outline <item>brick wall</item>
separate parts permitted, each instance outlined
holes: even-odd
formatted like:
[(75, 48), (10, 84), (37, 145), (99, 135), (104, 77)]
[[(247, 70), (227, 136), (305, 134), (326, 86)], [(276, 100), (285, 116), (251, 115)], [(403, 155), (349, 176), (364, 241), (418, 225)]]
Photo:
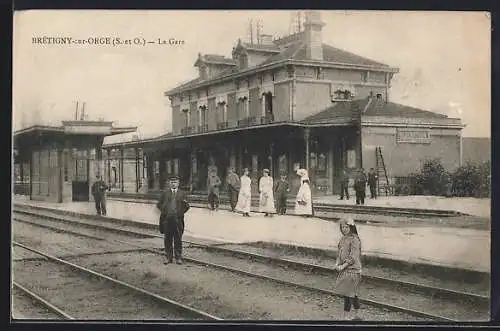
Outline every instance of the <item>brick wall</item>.
[(431, 142), (427, 144), (403, 143), (398, 144), (396, 141), (396, 128), (370, 127), (363, 127), (362, 131), (363, 157), (363, 168), (368, 169), (375, 166), (375, 147), (382, 147), (382, 151), (389, 177), (398, 176), (405, 176), (410, 173), (418, 171), (425, 159), (440, 158), (444, 167), (449, 170), (453, 170), (459, 165), (460, 153), (460, 141), (458, 129), (431, 129)]
[(381, 83), (385, 83), (385, 76), (386, 74), (382, 72), (371, 72), (369, 73), (368, 82)]
[(197, 127), (199, 125), (198, 116), (198, 112), (197, 103), (196, 101), (192, 101), (191, 103), (190, 101), (190, 121), (189, 126), (193, 127)]
[(370, 92), (373, 92), (373, 95), (376, 96), (376, 94), (382, 94), (382, 98), (386, 101), (386, 88), (384, 87), (361, 86), (356, 86), (356, 92), (355, 99), (364, 99), (370, 96)]
[(280, 84), (276, 84), (274, 89), (275, 95), (273, 98), (273, 112), (275, 121), (286, 121), (290, 119), (290, 86), (288, 82)]
[(323, 110), (330, 106), (331, 106), (330, 89), (330, 85), (327, 83), (316, 82), (318, 83), (308, 82), (296, 82), (296, 105), (293, 117), (294, 121), (299, 121), (305, 118)]
[(181, 129), (185, 126), (185, 114), (181, 112), (181, 105), (177, 105), (172, 107), (172, 132), (175, 134), (179, 134), (181, 133)]
[(232, 92), (234, 93), (229, 93), (227, 97), (227, 121), (229, 122), (229, 126), (235, 126), (237, 125), (238, 117), (238, 112), (236, 100), (236, 93)]
[(250, 101), (249, 105), (250, 109), (249, 108), (249, 113), (251, 117), (253, 116), (257, 118), (259, 118), (262, 114), (262, 110), (261, 101), (259, 93), (259, 88), (253, 88), (249, 90)]
[(341, 81), (358, 82), (362, 81), (362, 71), (354, 70), (348, 70), (328, 68), (326, 68), (322, 70), (322, 71), (324, 79), (328, 80), (337, 81)]

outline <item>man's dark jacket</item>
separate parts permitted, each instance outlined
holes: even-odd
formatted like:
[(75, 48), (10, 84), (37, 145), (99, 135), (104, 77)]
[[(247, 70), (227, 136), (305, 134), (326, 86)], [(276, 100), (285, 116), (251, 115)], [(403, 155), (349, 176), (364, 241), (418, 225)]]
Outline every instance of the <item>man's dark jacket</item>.
[[(171, 202), (173, 194), (172, 190), (169, 189), (163, 192), (157, 204), (157, 207), (160, 211), (159, 229), (162, 234), (164, 233), (164, 228), (163, 223), (167, 220), (167, 216), (172, 216), (174, 213), (171, 210)], [(175, 196), (176, 204), (176, 208), (177, 212), (175, 214), (177, 217), (168, 219), (175, 220), (180, 225), (183, 230), (184, 226), (184, 214), (191, 208), (187, 200), (187, 196), (185, 192), (179, 189), (178, 188)]]
[(94, 197), (95, 198), (100, 198), (104, 196), (106, 191), (107, 189), (108, 191), (108, 187), (106, 184), (103, 180), (98, 180), (92, 185), (91, 190), (92, 194)]

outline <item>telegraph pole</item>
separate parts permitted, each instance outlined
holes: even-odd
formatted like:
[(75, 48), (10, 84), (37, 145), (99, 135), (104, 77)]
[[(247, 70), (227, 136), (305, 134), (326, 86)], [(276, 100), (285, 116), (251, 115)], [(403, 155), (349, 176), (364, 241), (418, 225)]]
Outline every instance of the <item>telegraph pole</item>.
[(257, 36), (257, 44), (261, 44), (262, 21), (261, 19), (258, 19), (257, 22), (256, 32)]
[(249, 41), (252, 46), (253, 44), (253, 21), (254, 20), (250, 19), (249, 24)]
[(83, 120), (81, 121), (85, 120), (85, 102), (83, 102), (81, 116), (80, 120)]

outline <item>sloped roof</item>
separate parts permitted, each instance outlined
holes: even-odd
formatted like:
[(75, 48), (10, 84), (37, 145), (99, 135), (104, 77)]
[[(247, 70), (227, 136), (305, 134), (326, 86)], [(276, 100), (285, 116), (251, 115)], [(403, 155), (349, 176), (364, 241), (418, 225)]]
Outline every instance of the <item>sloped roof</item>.
[(235, 66), (237, 65), (236, 61), (230, 58), (226, 58), (225, 56), (216, 54), (208, 54), (202, 55), (199, 52), (197, 60), (195, 62), (194, 67), (199, 66), (200, 62), (210, 64), (217, 64), (222, 65)]
[[(390, 69), (388, 65), (339, 49), (327, 44), (323, 43), (323, 52), (324, 62), (328, 62), (334, 64), (340, 64), (368, 66), (374, 66), (383, 69)], [(260, 67), (288, 60), (308, 61), (306, 50), (306, 46), (303, 40), (299, 38), (301, 36), (294, 36), (297, 40), (293, 41), (282, 51), (276, 54), (271, 55), (264, 61), (255, 67), (257, 69)], [(196, 66), (201, 60), (210, 63), (224, 64), (231, 67), (206, 80), (209, 81), (233, 73), (240, 71), (236, 62), (232, 59), (226, 58), (222, 55), (210, 54), (200, 55), (194, 66)], [(188, 88), (202, 82), (202, 79), (196, 78), (169, 91), (169, 93), (174, 93), (180, 90)], [(237, 47), (241, 47), (258, 46), (245, 43), (244, 45), (239, 43)], [(259, 45), (264, 49), (269, 45)]]
[[(342, 64), (378, 66), (388, 68), (389, 66), (385, 64), (339, 49), (324, 43), (323, 44), (323, 61)], [(301, 41), (293, 43), (286, 49), (280, 53), (272, 56), (262, 63), (261, 65), (268, 64), (288, 59), (291, 60), (308, 60), (307, 56), (305, 43)]]
[(391, 102), (387, 102), (387, 103), (383, 100), (374, 99), (374, 100), (363, 114), (365, 116), (393, 116), (397, 117), (418, 118), (449, 118), (445, 115), (409, 106), (399, 104)]
[(368, 101), (366, 98), (361, 100), (357, 100), (353, 102), (338, 102), (322, 111), (316, 113), (308, 117), (301, 121), (301, 123), (306, 124), (313, 124), (326, 123), (337, 120), (342, 118), (351, 119), (357, 115), (357, 111), (362, 110)]
[[(323, 43), (323, 55), (324, 61), (337, 63), (341, 63), (359, 65), (369, 65), (376, 66), (389, 67), (388, 65), (369, 59), (347, 51), (337, 48), (327, 44)], [(296, 55), (295, 59), (307, 60), (306, 53), (305, 44), (301, 49)]]
[[(330, 121), (334, 121), (340, 118), (353, 118), (356, 114), (355, 110), (363, 111), (362, 116), (385, 116), (409, 118), (432, 118), (437, 119), (448, 118), (448, 116), (425, 110), (390, 102), (386, 102), (381, 99), (374, 99), (368, 106), (369, 98), (365, 98), (346, 102), (338, 102), (327, 108), (306, 118), (301, 122), (305, 124), (312, 124), (327, 123)], [(367, 106), (369, 107), (365, 110)]]
[(188, 88), (192, 86), (194, 87), (194, 86), (203, 81), (207, 81), (215, 79), (238, 71), (238, 69), (234, 67), (229, 67), (229, 68), (222, 70), (222, 71), (206, 80), (204, 80), (199, 77), (198, 77), (180, 85), (164, 93), (165, 97), (169, 94), (174, 93), (177, 91)]
[[(199, 77), (196, 78), (182, 84), (177, 86), (173, 89), (170, 91), (174, 91), (186, 88), (190, 86), (193, 86), (202, 81), (203, 80)], [(166, 91), (165, 94), (166, 96)]]
[(222, 55), (212, 54), (205, 54), (203, 57), (204, 61), (208, 63), (220, 64), (235, 65), (236, 65), (236, 61), (232, 60), (234, 59), (227, 58)]
[(270, 57), (264, 61), (258, 66), (260, 66), (289, 59), (293, 59), (296, 54), (301, 48), (304, 45), (300, 42), (296, 42), (291, 44), (290, 44), (288, 48), (285, 49), (281, 52)]

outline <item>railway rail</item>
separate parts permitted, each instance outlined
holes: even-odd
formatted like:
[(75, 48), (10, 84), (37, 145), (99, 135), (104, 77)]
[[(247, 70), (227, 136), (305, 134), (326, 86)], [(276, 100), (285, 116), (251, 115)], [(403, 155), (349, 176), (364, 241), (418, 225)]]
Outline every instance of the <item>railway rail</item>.
[[(135, 286), (100, 273), (90, 269), (68, 261), (48, 254), (44, 252), (13, 240), (12, 245), (34, 253), (45, 258), (44, 262), (48, 261), (71, 268), (80, 274), (93, 277), (105, 281), (122, 288), (129, 292), (142, 297), (159, 305), (162, 311), (165, 306), (168, 311), (174, 310), (176, 312), (191, 318), (207, 320), (222, 320), (221, 318), (162, 296), (156, 294)], [(42, 303), (62, 317), (66, 319), (74, 319), (72, 316), (62, 310), (27, 288), (15, 282), (14, 285), (33, 298)], [(114, 300), (114, 306), (119, 304)], [(126, 307), (130, 302), (125, 302)], [(113, 299), (117, 299), (114, 295)]]
[(75, 318), (49, 302), (32, 291), (25, 287), (14, 281), (13, 281), (12, 285), (19, 290), (36, 302), (51, 312), (55, 315), (65, 320), (74, 320)]
[[(372, 286), (396, 287), (406, 290), (410, 293), (418, 293), (426, 295), (431, 299), (436, 298), (452, 301), (466, 301), (483, 309), (489, 305), (489, 297), (482, 295), (435, 287), (376, 276), (364, 275), (363, 279), (367, 281)], [(260, 261), (277, 265), (286, 265), (298, 270), (307, 270), (311, 272), (333, 275), (336, 271), (327, 267), (274, 257), (267, 255), (254, 253), (238, 249), (233, 249), (185, 240), (184, 242), (193, 247), (203, 248), (208, 251)], [(325, 294), (338, 295), (332, 291), (322, 288), (313, 287), (277, 278), (251, 272), (225, 265), (210, 262), (189, 257), (184, 257), (185, 261), (258, 278), (264, 279), (285, 285), (298, 287), (314, 292), (319, 292)], [(86, 228), (97, 228), (108, 232), (120, 233), (127, 236), (142, 237), (162, 237), (156, 234), (130, 230), (113, 227), (79, 220), (72, 220), (58, 216), (21, 211), (24, 214), (42, 218), (59, 223), (75, 225)], [(365, 298), (361, 302), (371, 306), (402, 312), (418, 317), (422, 317), (434, 320), (451, 321), (455, 319), (429, 312), (418, 311), (405, 306), (399, 306)], [(155, 254), (164, 254), (160, 249), (145, 248), (145, 246), (119, 240), (115, 241), (144, 249)], [(46, 224), (24, 220), (20, 221), (44, 227), (53, 228), (59, 231), (65, 231), (63, 229)], [(109, 240), (98, 236), (93, 236), (97, 239)]]

